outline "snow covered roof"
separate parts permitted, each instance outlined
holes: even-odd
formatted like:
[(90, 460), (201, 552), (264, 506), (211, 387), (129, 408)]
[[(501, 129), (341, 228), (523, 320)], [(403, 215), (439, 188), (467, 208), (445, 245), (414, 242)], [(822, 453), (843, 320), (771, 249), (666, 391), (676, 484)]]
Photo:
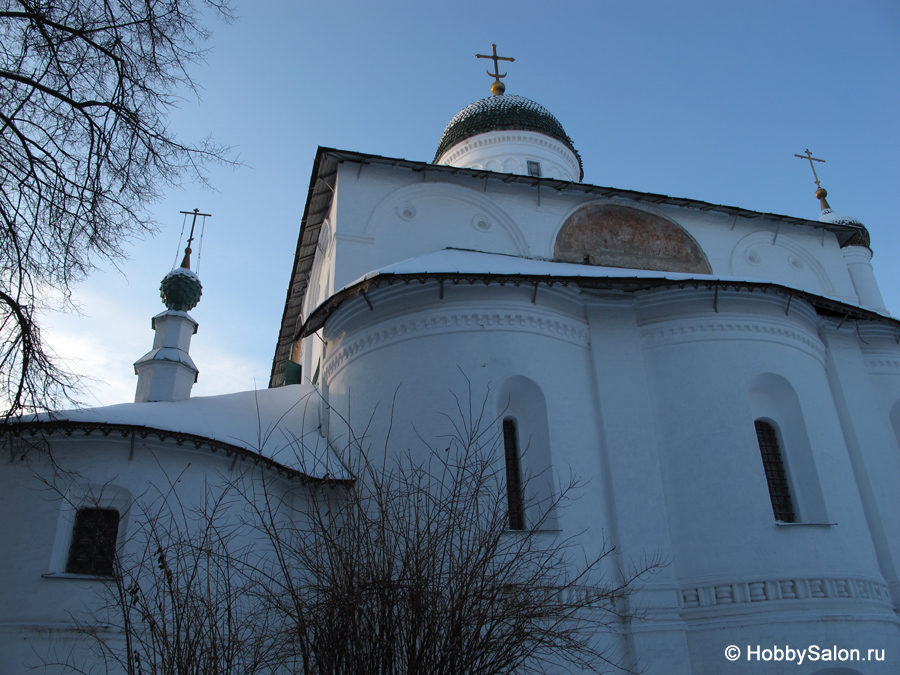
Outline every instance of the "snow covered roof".
[(179, 443), (211, 448), (245, 452), (256, 461), (261, 459), (280, 469), (312, 478), (334, 480), (346, 480), (352, 478), (334, 454), (320, 433), (319, 408), (322, 403), (321, 395), (315, 386), (305, 384), (205, 397), (196, 397), (174, 402), (127, 403), (95, 408), (78, 409), (31, 416), (10, 422), (12, 429), (97, 428), (124, 431), (134, 430), (142, 437), (152, 434), (163, 439), (173, 437)]
[(729, 278), (700, 274), (667, 272), (647, 270), (608, 267), (525, 258), (511, 255), (488, 253), (470, 250), (447, 248), (409, 259), (369, 272), (348, 287), (368, 279), (390, 274), (441, 273), (542, 276), (581, 278), (618, 277), (660, 278), (679, 280), (699, 278), (720, 279), (724, 280)]
[(382, 285), (415, 281), (423, 283), (428, 279), (457, 282), (463, 280), (473, 283), (572, 285), (585, 288), (636, 291), (665, 286), (683, 286), (769, 290), (804, 299), (819, 311), (835, 316), (879, 321), (896, 325), (897, 321), (836, 299), (761, 279), (636, 269), (606, 267), (523, 258), (515, 256), (456, 249), (443, 249), (371, 271), (353, 283), (337, 291), (314, 310), (299, 329), (295, 339), (312, 334), (324, 325), (330, 315), (346, 302)]

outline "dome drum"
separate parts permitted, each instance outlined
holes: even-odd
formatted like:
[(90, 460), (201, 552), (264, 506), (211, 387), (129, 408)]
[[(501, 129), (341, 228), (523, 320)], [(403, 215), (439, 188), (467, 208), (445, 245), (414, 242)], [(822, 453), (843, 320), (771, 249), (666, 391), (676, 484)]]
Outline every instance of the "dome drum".
[(460, 142), (451, 148), (439, 159), (438, 163), (519, 175), (528, 175), (577, 182), (581, 173), (581, 168), (571, 150), (561, 142), (540, 133), (518, 130), (505, 130), (482, 133)]

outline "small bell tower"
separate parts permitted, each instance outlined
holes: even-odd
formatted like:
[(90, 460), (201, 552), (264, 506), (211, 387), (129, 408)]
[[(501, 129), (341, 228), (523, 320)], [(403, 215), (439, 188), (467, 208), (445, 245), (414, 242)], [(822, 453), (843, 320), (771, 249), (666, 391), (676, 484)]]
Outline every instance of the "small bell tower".
[(153, 317), (151, 325), (155, 332), (153, 349), (133, 364), (138, 379), (135, 402), (179, 401), (189, 398), (192, 386), (197, 381), (198, 369), (189, 355), (191, 338), (196, 333), (198, 324), (187, 312), (198, 304), (203, 289), (198, 276), (190, 268), (191, 245), (197, 216), (209, 216), (194, 209), (194, 220), (181, 265), (173, 269), (162, 280), (159, 292), (167, 310)]

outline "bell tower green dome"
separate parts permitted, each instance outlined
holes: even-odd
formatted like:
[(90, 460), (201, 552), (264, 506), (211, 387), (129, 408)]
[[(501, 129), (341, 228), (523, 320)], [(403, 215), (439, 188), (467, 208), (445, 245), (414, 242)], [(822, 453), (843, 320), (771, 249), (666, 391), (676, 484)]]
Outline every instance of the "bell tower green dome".
[(161, 280), (160, 293), (163, 302), (169, 310), (188, 311), (194, 308), (199, 302), (202, 292), (202, 286), (198, 276), (188, 268), (182, 266), (172, 270)]

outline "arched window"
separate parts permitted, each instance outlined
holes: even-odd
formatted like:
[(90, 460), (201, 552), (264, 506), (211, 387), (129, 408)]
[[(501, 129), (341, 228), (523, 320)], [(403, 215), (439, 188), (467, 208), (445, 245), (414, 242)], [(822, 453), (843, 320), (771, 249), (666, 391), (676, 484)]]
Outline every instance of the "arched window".
[(787, 523), (795, 523), (795, 516), (789, 483), (782, 456), (776, 431), (772, 424), (762, 419), (756, 419), (755, 426), (775, 520)]
[(511, 530), (525, 530), (524, 507), (519, 446), (515, 421), (511, 419), (505, 419), (502, 424), (505, 456), (506, 484), (508, 506), (509, 526)]

